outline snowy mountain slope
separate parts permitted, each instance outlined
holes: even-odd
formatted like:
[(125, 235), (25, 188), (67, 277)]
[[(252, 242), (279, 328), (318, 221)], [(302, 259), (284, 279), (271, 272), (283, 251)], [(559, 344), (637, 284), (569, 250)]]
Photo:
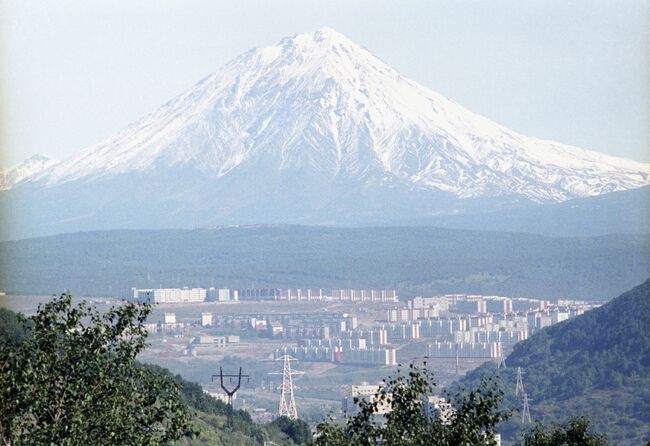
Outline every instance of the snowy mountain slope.
[(523, 136), (468, 111), (438, 94), (407, 79), (367, 51), (335, 31), (328, 28), (283, 39), (278, 45), (249, 51), (231, 62), (158, 110), (106, 141), (90, 148), (44, 173), (40, 179), (48, 185), (80, 179), (91, 180), (104, 176), (189, 164), (210, 176), (220, 177), (240, 166), (263, 158), (280, 172), (292, 167), (309, 169), (326, 177), (341, 175), (351, 178), (395, 176), (419, 186), (447, 191), (461, 197), (489, 196), (517, 193), (533, 199), (558, 201), (639, 187), (649, 182), (650, 166), (557, 143)]
[(290, 222), (303, 223), (351, 223), (374, 224), (380, 217), (395, 220), (408, 213), (423, 216), (466, 213), (476, 206), (500, 206), (527, 201), (545, 203), (638, 188), (649, 184), (650, 165), (521, 135), (475, 114), (407, 78), (338, 32), (327, 28), (286, 38), (274, 46), (248, 51), (147, 116), (108, 139), (11, 186), (4, 199), (47, 226), (53, 220), (46, 210), (36, 210), (36, 203), (55, 213), (63, 228), (132, 227), (187, 227), (193, 225)]
[(37, 154), (28, 158), (21, 163), (7, 169), (0, 169), (0, 190), (4, 190), (9, 189), (23, 181), (27, 181), (28, 180), (57, 163), (58, 161), (50, 158), (42, 154)]

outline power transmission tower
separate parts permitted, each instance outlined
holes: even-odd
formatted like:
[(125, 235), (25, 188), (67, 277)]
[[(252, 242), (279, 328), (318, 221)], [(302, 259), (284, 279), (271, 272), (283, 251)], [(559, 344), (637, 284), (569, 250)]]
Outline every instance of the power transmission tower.
[[(221, 389), (227, 394), (228, 416), (227, 421), (229, 429), (233, 427), (233, 402), (232, 404), (233, 397), (241, 385), (242, 378), (246, 378), (248, 383), (249, 375), (242, 374), (242, 367), (239, 368), (239, 373), (235, 375), (233, 374), (224, 374), (221, 367), (218, 375), (212, 375), (212, 382), (216, 376), (219, 376), (220, 380)], [(228, 389), (224, 384), (224, 378), (228, 378), (231, 383), (233, 378), (237, 378), (237, 385), (232, 389)]]
[(523, 397), (522, 419), (522, 424), (528, 424), (532, 423), (531, 414), (530, 416), (529, 407), (529, 400), (526, 392), (525, 394), (524, 392)]
[(516, 391), (515, 392), (516, 396), (519, 396), (524, 394), (523, 378), (522, 379), (523, 373), (521, 367), (517, 367), (516, 387)]
[(283, 362), (282, 379), (282, 383), (279, 388), (281, 392), (279, 406), (279, 416), (285, 416), (290, 419), (296, 419), (298, 418), (296, 405), (294, 395), (293, 380), (293, 376), (298, 375), (303, 375), (304, 372), (295, 371), (291, 369), (291, 361), (297, 361), (297, 359), (285, 354), (276, 360)]
[(497, 344), (498, 346), (499, 354), (498, 359), (497, 368), (501, 368), (499, 367), (503, 366), (503, 368), (506, 368), (505, 358), (503, 354), (502, 345), (499, 341)]

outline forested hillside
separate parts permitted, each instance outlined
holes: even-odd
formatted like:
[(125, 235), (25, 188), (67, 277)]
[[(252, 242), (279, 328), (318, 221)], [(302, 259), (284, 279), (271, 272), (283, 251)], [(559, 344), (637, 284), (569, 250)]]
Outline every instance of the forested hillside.
[[(517, 411), (521, 406), (520, 399), (515, 397), (516, 368), (521, 367), (524, 372), (523, 379), (525, 391), (531, 399), (531, 413), (534, 419), (565, 421), (571, 416), (582, 414), (589, 416), (597, 430), (608, 434), (610, 439), (620, 441), (621, 445), (634, 445), (650, 438), (650, 279), (641, 285), (627, 292), (601, 307), (576, 318), (545, 329), (525, 341), (518, 344), (506, 360), (507, 368), (498, 370), (487, 364), (470, 373), (460, 383), (471, 388), (483, 376), (497, 373), (502, 386), (506, 392), (508, 404)], [(519, 417), (517, 412), (512, 423), (507, 426), (507, 430), (513, 430)]]
[(560, 297), (594, 300), (608, 299), (625, 291), (650, 276), (650, 236), (616, 235), (597, 237), (555, 238), (529, 234), (413, 227), (343, 228), (295, 226), (250, 226), (195, 230), (108, 231), (70, 234), (0, 243), (0, 289), (15, 294), (49, 294), (54, 290), (68, 289), (77, 295), (108, 295), (127, 296), (131, 288), (192, 286), (245, 287), (395, 287), (403, 298), (415, 295), (458, 292), (551, 298)]

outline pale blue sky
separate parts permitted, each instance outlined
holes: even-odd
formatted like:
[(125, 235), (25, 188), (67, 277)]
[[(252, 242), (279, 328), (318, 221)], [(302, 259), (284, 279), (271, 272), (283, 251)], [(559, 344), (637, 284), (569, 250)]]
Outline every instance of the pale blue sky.
[(470, 109), (522, 133), (650, 162), (650, 1), (521, 1), (266, 1), (160, 0), (60, 1), (3, 0), (1, 15), (2, 24), (3, 138), (4, 165), (11, 165), (38, 151), (62, 159), (106, 137), (152, 110), (250, 47), (274, 45), (281, 37), (328, 26), (338, 30), (411, 78)]

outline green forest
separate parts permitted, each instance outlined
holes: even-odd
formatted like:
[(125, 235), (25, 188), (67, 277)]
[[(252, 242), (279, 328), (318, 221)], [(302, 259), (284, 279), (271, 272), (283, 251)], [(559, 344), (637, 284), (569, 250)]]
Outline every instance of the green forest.
[(396, 288), (403, 298), (422, 294), (469, 293), (548, 298), (570, 298), (590, 300), (608, 300), (646, 279), (650, 273), (650, 236), (616, 235), (597, 237), (556, 238), (529, 234), (445, 229), (430, 227), (341, 228), (306, 226), (247, 226), (194, 230), (105, 231), (70, 234), (0, 243), (0, 290), (15, 294), (49, 294), (54, 290), (69, 290), (77, 295), (95, 296), (100, 295), (129, 296), (131, 288), (199, 286), (204, 287), (305, 287)]

